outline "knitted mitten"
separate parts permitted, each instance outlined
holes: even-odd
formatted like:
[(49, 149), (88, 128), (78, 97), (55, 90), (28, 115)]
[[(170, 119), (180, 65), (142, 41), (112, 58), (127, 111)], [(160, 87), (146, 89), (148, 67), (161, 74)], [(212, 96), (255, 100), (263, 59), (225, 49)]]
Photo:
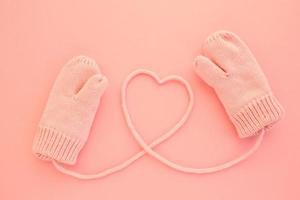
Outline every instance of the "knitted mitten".
[(33, 151), (40, 159), (47, 160), (55, 160), (62, 163), (69, 164), (74, 164), (80, 151), (84, 145), (88, 137), (93, 120), (101, 97), (107, 85), (107, 79), (101, 74), (97, 65), (94, 60), (83, 56), (79, 56), (70, 60), (62, 69), (55, 82), (51, 92), (45, 109), (39, 124), (39, 128), (34, 140), (33, 147)]
[(283, 114), (283, 109), (273, 94), (266, 78), (259, 65), (247, 46), (239, 37), (232, 33), (224, 31), (219, 31), (209, 36), (202, 48), (203, 56), (198, 56), (195, 61), (195, 71), (206, 83), (213, 87), (219, 98), (224, 106), (240, 137), (248, 137), (257, 134), (259, 130), (265, 127), (268, 127), (280, 119)]

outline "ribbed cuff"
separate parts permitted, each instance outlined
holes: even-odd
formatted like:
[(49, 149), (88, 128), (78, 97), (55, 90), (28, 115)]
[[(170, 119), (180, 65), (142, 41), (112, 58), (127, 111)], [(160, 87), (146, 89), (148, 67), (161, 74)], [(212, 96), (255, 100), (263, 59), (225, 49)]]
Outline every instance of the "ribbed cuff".
[(43, 127), (39, 127), (38, 132), (35, 137), (33, 145), (33, 151), (35, 155), (39, 158), (43, 160), (55, 160), (62, 163), (67, 164), (75, 164), (79, 153), (82, 148), (85, 142), (77, 138), (73, 138), (64, 134), (53, 128)]
[(232, 115), (231, 116), (232, 121), (236, 128), (240, 138), (244, 138), (257, 135), (260, 129), (269, 127), (281, 118), (284, 112), (282, 107), (277, 100), (272, 94), (269, 94), (255, 99), (254, 100), (242, 108), (241, 107), (240, 111)]

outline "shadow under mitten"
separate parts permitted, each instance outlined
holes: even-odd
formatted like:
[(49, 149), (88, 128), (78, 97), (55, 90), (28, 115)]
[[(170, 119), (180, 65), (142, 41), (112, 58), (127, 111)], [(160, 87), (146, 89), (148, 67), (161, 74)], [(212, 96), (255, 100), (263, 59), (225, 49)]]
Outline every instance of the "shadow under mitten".
[(241, 138), (257, 135), (260, 130), (271, 125), (280, 119), (283, 114), (283, 109), (273, 94), (267, 80), (258, 63), (245, 43), (237, 36), (231, 32), (223, 31), (218, 31), (209, 36), (202, 47), (203, 56), (198, 56), (195, 61), (195, 71), (206, 83), (213, 87), (226, 110), (238, 133)]
[(102, 95), (107, 85), (107, 81), (106, 77), (102, 75), (95, 61), (84, 56), (80, 56), (72, 59), (63, 67), (56, 80), (51, 91), (47, 104), (39, 124), (39, 127), (34, 139), (33, 148), (33, 152), (39, 158), (45, 160), (55, 160), (62, 163), (69, 164), (75, 164), (79, 153), (87, 139)]

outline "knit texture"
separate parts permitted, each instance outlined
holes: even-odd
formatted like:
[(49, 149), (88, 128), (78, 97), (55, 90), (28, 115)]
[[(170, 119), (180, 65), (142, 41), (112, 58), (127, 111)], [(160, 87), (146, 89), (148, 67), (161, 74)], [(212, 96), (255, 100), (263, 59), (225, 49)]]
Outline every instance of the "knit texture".
[(279, 120), (283, 114), (283, 110), (281, 106), (277, 100), (273, 95), (267, 95), (257, 98), (250, 102), (239, 110), (238, 112), (230, 116), (233, 123), (237, 129), (238, 133), (241, 138), (257, 135), (262, 128), (263, 127), (270, 128), (272, 124)]
[(34, 150), (39, 158), (43, 160), (48, 160), (53, 159), (59, 162), (74, 164), (78, 155), (84, 144), (84, 141), (81, 140), (77, 138), (73, 138), (64, 133), (62, 133), (54, 128), (39, 127), (39, 128), (35, 143)]
[(101, 97), (107, 85), (107, 79), (101, 74), (95, 61), (85, 56), (79, 56), (72, 59), (63, 67), (56, 80), (50, 93), (47, 104), (40, 121), (38, 130), (34, 139), (33, 148), (33, 152), (39, 158), (45, 160), (55, 160), (67, 164), (75, 164), (79, 153), (87, 140)]
[(206, 83), (213, 87), (235, 127), (238, 133), (239, 137), (243, 138), (255, 135), (263, 128), (269, 127), (281, 118), (283, 114), (283, 109), (276, 98), (274, 96), (267, 80), (261, 68), (247, 46), (239, 37), (232, 33), (227, 31), (218, 31), (209, 36), (202, 46), (202, 55), (197, 57), (195, 61), (195, 71)]

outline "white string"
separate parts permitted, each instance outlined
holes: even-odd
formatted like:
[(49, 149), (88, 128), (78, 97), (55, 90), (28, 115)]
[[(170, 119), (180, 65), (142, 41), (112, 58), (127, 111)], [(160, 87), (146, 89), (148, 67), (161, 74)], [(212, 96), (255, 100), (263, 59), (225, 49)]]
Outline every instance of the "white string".
[[(175, 134), (178, 129), (182, 127), (189, 117), (193, 107), (194, 103), (194, 98), (192, 90), (188, 82), (184, 79), (179, 76), (169, 76), (161, 80), (154, 72), (147, 70), (143, 69), (139, 69), (129, 74), (123, 83), (121, 92), (122, 104), (123, 113), (129, 129), (131, 133), (135, 139), (143, 149), (143, 150), (137, 153), (126, 160), (112, 167), (99, 172), (94, 174), (85, 174), (74, 171), (66, 168), (62, 165), (54, 160), (52, 162), (55, 168), (59, 171), (63, 173), (79, 179), (85, 179), (85, 180), (101, 178), (112, 174), (120, 171), (128, 167), (134, 162), (143, 156), (147, 153), (169, 167), (176, 170), (181, 172), (188, 173), (200, 174), (217, 172), (233, 166), (248, 158), (250, 156), (258, 149), (262, 142), (265, 131), (266, 130), (262, 129), (253, 146), (249, 150), (238, 157), (234, 159), (221, 164), (216, 165), (211, 167), (199, 168), (194, 168), (175, 163), (166, 158), (157, 152), (152, 149), (164, 141), (165, 141)], [(127, 89), (129, 84), (135, 77), (141, 75), (146, 75), (151, 77), (155, 79), (159, 84), (163, 84), (172, 81), (176, 81), (182, 84), (186, 89), (188, 93), (189, 98), (189, 102), (185, 112), (182, 117), (170, 130), (163, 134), (150, 144), (148, 145), (142, 138), (140, 134), (136, 129), (133, 123), (127, 107)]]

